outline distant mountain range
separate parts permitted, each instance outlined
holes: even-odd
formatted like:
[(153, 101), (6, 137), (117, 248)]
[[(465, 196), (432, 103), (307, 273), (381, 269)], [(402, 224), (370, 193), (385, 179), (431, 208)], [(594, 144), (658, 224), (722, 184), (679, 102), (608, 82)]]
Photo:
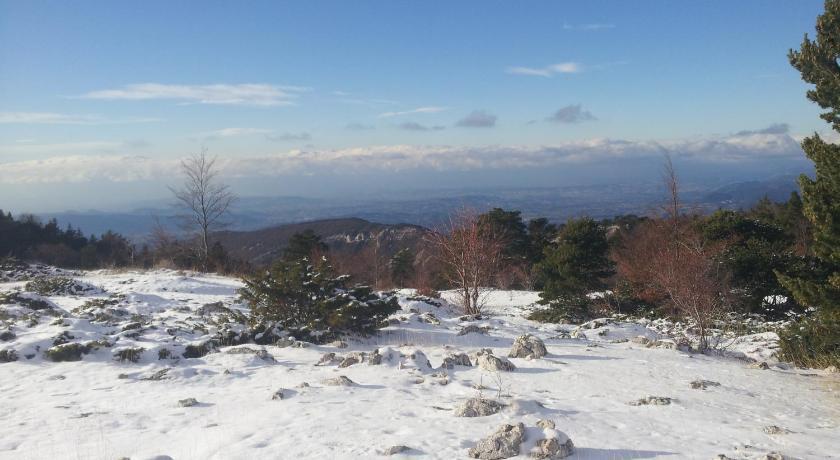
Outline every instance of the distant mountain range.
[[(452, 211), (462, 207), (468, 207), (481, 211), (496, 207), (520, 210), (525, 218), (546, 217), (553, 221), (586, 215), (596, 218), (605, 218), (627, 213), (644, 214), (651, 212), (664, 198), (662, 183), (609, 184), (544, 188), (510, 188), (471, 190), (443, 189), (416, 192), (410, 197), (406, 191), (377, 196), (330, 198), (272, 197), (243, 197), (238, 200), (229, 219), (231, 233), (273, 228), (282, 224), (315, 221), (352, 223), (351, 230), (358, 225), (352, 218), (362, 219), (371, 225), (403, 223), (433, 228), (443, 222)], [(794, 175), (784, 175), (760, 181), (739, 182), (717, 187), (689, 184), (682, 185), (682, 199), (687, 203), (708, 211), (720, 208), (734, 209), (750, 207), (765, 195), (776, 201), (787, 200), (791, 192), (798, 189)], [(56, 218), (62, 226), (69, 224), (82, 229), (85, 234), (98, 234), (110, 229), (140, 242), (149, 234), (157, 221), (174, 230), (178, 229), (174, 210), (161, 205), (146, 207), (125, 212), (105, 212), (95, 211), (42, 214), (41, 218)]]

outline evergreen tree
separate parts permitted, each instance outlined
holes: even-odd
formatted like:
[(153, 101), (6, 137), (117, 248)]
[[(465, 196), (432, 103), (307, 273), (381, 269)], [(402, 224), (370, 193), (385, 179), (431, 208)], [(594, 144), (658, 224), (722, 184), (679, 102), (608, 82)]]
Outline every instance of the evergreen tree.
[(537, 315), (536, 319), (550, 319), (554, 321), (562, 319), (578, 322), (587, 319), (590, 301), (587, 296), (590, 292), (606, 289), (605, 279), (613, 274), (613, 264), (608, 257), (609, 247), (603, 227), (590, 218), (569, 221), (562, 229), (555, 245), (549, 246), (546, 250), (544, 259), (537, 267), (545, 286), (540, 294), (539, 304), (550, 306), (546, 316)]
[(315, 233), (312, 229), (307, 229), (302, 232), (295, 233), (289, 240), (288, 245), (284, 252), (283, 259), (287, 261), (296, 261), (305, 258), (316, 259), (312, 256), (318, 256), (326, 253), (329, 249), (327, 245), (322, 241), (320, 236)]
[(398, 287), (405, 287), (406, 283), (414, 274), (414, 267), (415, 255), (410, 249), (406, 248), (397, 252), (391, 259), (389, 264), (391, 277), (392, 282)]
[(347, 276), (334, 276), (331, 267), (323, 260), (315, 267), (306, 258), (295, 261), (278, 261), (269, 272), (244, 279), (245, 287), (239, 290), (243, 300), (249, 304), (251, 309), (250, 321), (255, 328), (264, 330), (281, 329), (298, 338), (321, 342), (332, 340), (343, 334), (370, 334), (376, 331), (387, 317), (399, 309), (396, 297), (392, 296), (381, 297), (365, 286), (347, 287)]
[[(702, 222), (703, 235), (708, 241), (725, 243), (725, 248), (717, 258), (728, 271), (728, 282), (742, 311), (752, 313), (761, 313), (778, 318), (794, 307), (788, 302), (779, 302), (780, 297), (789, 297), (790, 293), (778, 281), (776, 271), (790, 273), (795, 265), (796, 259), (791, 250), (793, 238), (780, 227), (757, 219), (752, 219), (743, 213), (727, 210), (719, 210)], [(773, 300), (766, 301), (771, 295)]]
[[(812, 225), (813, 241), (811, 268), (805, 276), (780, 276), (780, 280), (802, 304), (817, 308), (817, 316), (811, 323), (800, 325), (799, 331), (783, 336), (783, 353), (806, 364), (831, 362), (840, 363), (840, 275), (840, 145), (827, 143), (816, 133), (803, 141), (802, 148), (815, 165), (815, 180), (804, 175), (799, 178), (803, 212)], [(790, 63), (800, 72), (803, 80), (815, 86), (807, 92), (807, 98), (828, 110), (820, 115), (836, 131), (840, 132), (840, 39), (840, 0), (826, 0), (824, 13), (817, 18), (815, 40), (810, 40), (806, 34), (799, 51), (790, 50)]]
[(557, 234), (557, 229), (556, 225), (552, 224), (545, 218), (537, 218), (529, 221), (527, 226), (529, 242), (529, 248), (530, 252), (529, 257), (531, 263), (537, 263), (541, 261), (544, 255), (545, 250), (551, 243)]
[[(823, 141), (819, 135), (815, 134), (803, 141), (802, 146), (808, 158), (814, 162), (816, 174), (814, 181), (803, 174), (799, 180), (801, 190), (803, 212), (812, 225), (815, 265), (812, 276), (805, 278), (783, 277), (782, 281), (788, 286), (800, 302), (806, 305), (827, 309), (840, 309), (840, 146)], [(820, 114), (822, 118), (831, 124), (836, 131), (840, 132), (840, 67), (837, 62), (840, 57), (840, 0), (826, 0), (825, 11), (817, 20), (817, 38), (813, 41), (806, 35), (800, 50), (790, 52), (790, 63), (801, 72), (803, 80), (816, 86), (807, 92), (807, 97), (829, 111)]]
[(504, 246), (502, 253), (505, 262), (510, 265), (517, 265), (527, 261), (530, 255), (529, 240), (525, 224), (522, 219), (520, 211), (506, 211), (500, 208), (495, 208), (490, 211), (479, 216), (479, 224), (483, 227), (487, 227), (492, 228), (494, 235), (502, 239)]

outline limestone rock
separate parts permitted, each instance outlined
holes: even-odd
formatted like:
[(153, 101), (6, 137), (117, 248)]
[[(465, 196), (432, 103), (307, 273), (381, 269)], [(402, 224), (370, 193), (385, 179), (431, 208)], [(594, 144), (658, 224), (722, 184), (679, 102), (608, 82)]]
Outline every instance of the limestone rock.
[(187, 398), (185, 399), (179, 400), (178, 403), (180, 407), (190, 407), (194, 406), (198, 404), (198, 401), (194, 398)]
[(493, 355), (491, 350), (485, 349), (478, 353), (476, 359), (477, 365), (486, 370), (493, 372), (500, 371), (508, 372), (516, 370), (516, 366), (504, 357), (497, 357)]
[(493, 400), (481, 398), (471, 398), (457, 405), (454, 410), (454, 415), (457, 417), (476, 417), (492, 415), (499, 412), (503, 406), (499, 403)]
[(494, 460), (514, 457), (519, 455), (520, 446), (525, 439), (525, 427), (521, 422), (516, 425), (505, 424), (498, 428), (494, 433), (478, 442), (476, 446), (468, 450), (468, 457), (487, 460)]
[(652, 396), (648, 396), (638, 400), (627, 403), (632, 406), (653, 405), (670, 405), (673, 399), (668, 397)]
[(456, 366), (460, 366), (471, 367), (472, 364), (468, 355), (464, 353), (458, 353), (456, 354), (451, 354), (445, 358), (441, 366), (443, 368), (448, 369), (452, 369)]
[(698, 379), (690, 383), (690, 387), (693, 389), (701, 389), (705, 390), (709, 387), (716, 386), (720, 386), (720, 383), (718, 382), (708, 380)]
[(333, 378), (324, 379), (321, 383), (328, 386), (352, 386), (356, 383), (344, 375), (340, 375)]
[(515, 358), (522, 358), (533, 359), (540, 358), (546, 355), (547, 351), (543, 341), (537, 337), (529, 334), (525, 334), (516, 338), (508, 357)]

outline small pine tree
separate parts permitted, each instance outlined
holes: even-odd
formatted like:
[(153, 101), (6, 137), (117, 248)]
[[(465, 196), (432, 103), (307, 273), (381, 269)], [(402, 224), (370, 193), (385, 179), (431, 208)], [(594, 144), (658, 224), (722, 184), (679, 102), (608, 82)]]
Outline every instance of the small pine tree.
[(410, 249), (406, 248), (397, 252), (391, 259), (389, 264), (390, 266), (391, 278), (394, 284), (398, 287), (405, 287), (407, 281), (413, 277), (415, 271), (414, 267), (415, 255)]
[(323, 258), (316, 266), (304, 258), (296, 261), (280, 261), (269, 271), (244, 280), (245, 286), (239, 291), (242, 298), (251, 307), (250, 320), (253, 327), (263, 330), (279, 328), (298, 338), (319, 342), (332, 340), (343, 334), (359, 334), (366, 335), (374, 333), (388, 316), (400, 309), (395, 296), (379, 296), (366, 286), (347, 287), (348, 276), (334, 276), (331, 268)]
[(289, 240), (283, 255), (284, 260), (291, 261), (297, 261), (306, 258), (315, 260), (328, 251), (328, 247), (312, 229), (307, 229), (302, 232), (295, 233)]
[(600, 225), (590, 218), (569, 221), (562, 229), (556, 243), (546, 249), (544, 260), (536, 267), (545, 283), (538, 303), (548, 306), (548, 310), (537, 313), (532, 319), (557, 321), (561, 319), (574, 322), (584, 321), (589, 315), (590, 300), (587, 295), (591, 292), (606, 289), (605, 279), (613, 274), (613, 264), (608, 257), (609, 248), (604, 229)]
[[(789, 334), (782, 334), (782, 353), (804, 365), (840, 364), (840, 243), (840, 145), (825, 142), (815, 134), (803, 141), (802, 148), (815, 165), (815, 180), (804, 175), (799, 178), (803, 212), (811, 224), (813, 237), (813, 252), (812, 269), (804, 276), (786, 276), (779, 274), (780, 280), (801, 304), (817, 308), (817, 319), (793, 327)], [(808, 99), (829, 110), (819, 115), (840, 133), (840, 67), (837, 62), (840, 57), (840, 0), (826, 0), (824, 13), (817, 18), (816, 40), (810, 40), (806, 34), (799, 51), (790, 50), (790, 63), (800, 72), (803, 80), (816, 86), (807, 92)]]

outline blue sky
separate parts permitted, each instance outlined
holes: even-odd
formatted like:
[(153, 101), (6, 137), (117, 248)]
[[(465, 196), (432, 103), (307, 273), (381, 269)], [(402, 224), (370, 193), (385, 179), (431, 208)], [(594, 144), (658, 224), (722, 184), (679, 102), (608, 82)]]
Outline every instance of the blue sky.
[(555, 185), (579, 178), (583, 169), (591, 179), (620, 177), (624, 164), (642, 164), (667, 150), (690, 169), (700, 164), (714, 171), (717, 165), (737, 176), (794, 172), (804, 164), (796, 143), (804, 134), (826, 130), (817, 108), (803, 97), (807, 87), (787, 62), (787, 50), (797, 47), (823, 8), (821, 0), (696, 1), (465, 2), (326, 1), (286, 2), (0, 2), (0, 181), (1, 207), (23, 210), (104, 207), (162, 197), (167, 193), (161, 184), (177, 182), (177, 160), (204, 147), (217, 156), (238, 193), (313, 195), (369, 190), (372, 178), (387, 175), (383, 189), (417, 183), (458, 185), (471, 176), (475, 185)]

